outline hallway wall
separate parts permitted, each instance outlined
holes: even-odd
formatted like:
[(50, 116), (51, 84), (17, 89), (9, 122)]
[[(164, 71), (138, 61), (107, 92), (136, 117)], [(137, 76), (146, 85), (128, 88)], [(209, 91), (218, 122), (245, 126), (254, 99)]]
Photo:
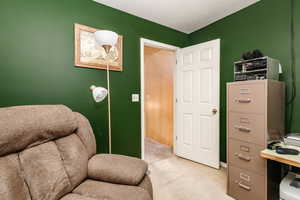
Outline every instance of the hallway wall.
[(145, 64), (144, 68), (145, 76), (145, 127), (146, 137), (150, 138), (158, 142), (169, 146), (173, 146), (173, 79), (173, 69), (176, 65), (176, 59), (175, 52), (169, 50), (161, 49), (145, 46), (144, 52), (145, 52), (144, 58)]

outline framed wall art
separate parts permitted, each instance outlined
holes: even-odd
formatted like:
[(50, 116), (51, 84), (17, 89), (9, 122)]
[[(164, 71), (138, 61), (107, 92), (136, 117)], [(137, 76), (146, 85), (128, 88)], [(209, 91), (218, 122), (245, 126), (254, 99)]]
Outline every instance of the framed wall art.
[[(91, 27), (78, 24), (74, 24), (75, 34), (75, 66), (80, 67), (100, 69), (106, 69), (107, 67), (106, 62), (103, 58), (105, 51), (103, 47), (97, 45), (94, 34), (98, 29)], [(120, 34), (116, 45), (111, 50), (116, 58), (115, 60), (109, 63), (110, 70), (119, 71), (123, 71), (123, 38)]]

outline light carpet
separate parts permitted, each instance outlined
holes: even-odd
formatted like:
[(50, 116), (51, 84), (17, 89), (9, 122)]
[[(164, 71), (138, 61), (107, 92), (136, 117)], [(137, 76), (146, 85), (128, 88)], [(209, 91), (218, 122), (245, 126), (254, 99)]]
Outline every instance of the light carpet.
[[(234, 200), (226, 194), (226, 186), (227, 178), (225, 169), (218, 170), (172, 155), (171, 149), (154, 141), (148, 141), (145, 146), (152, 150), (149, 152), (145, 151), (145, 160), (149, 162), (150, 174), (153, 183), (154, 195), (154, 200)], [(162, 150), (162, 155), (158, 154)], [(154, 150), (156, 146), (160, 147)], [(149, 145), (153, 145), (150, 148)]]

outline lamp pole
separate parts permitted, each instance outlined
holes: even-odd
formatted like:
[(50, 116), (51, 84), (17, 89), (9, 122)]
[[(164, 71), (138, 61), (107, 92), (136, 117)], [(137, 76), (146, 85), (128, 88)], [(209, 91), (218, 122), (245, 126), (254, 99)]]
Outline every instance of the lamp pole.
[(109, 154), (113, 153), (112, 152), (111, 143), (111, 108), (110, 93), (110, 78), (109, 65), (108, 60), (106, 63), (107, 67), (106, 65), (107, 73), (107, 81), (108, 97), (108, 128), (109, 144)]

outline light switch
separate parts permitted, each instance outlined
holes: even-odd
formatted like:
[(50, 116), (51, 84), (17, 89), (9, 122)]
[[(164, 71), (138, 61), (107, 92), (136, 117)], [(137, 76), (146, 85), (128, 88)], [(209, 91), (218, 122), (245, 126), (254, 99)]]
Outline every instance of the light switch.
[(139, 94), (132, 94), (132, 102), (139, 102)]

